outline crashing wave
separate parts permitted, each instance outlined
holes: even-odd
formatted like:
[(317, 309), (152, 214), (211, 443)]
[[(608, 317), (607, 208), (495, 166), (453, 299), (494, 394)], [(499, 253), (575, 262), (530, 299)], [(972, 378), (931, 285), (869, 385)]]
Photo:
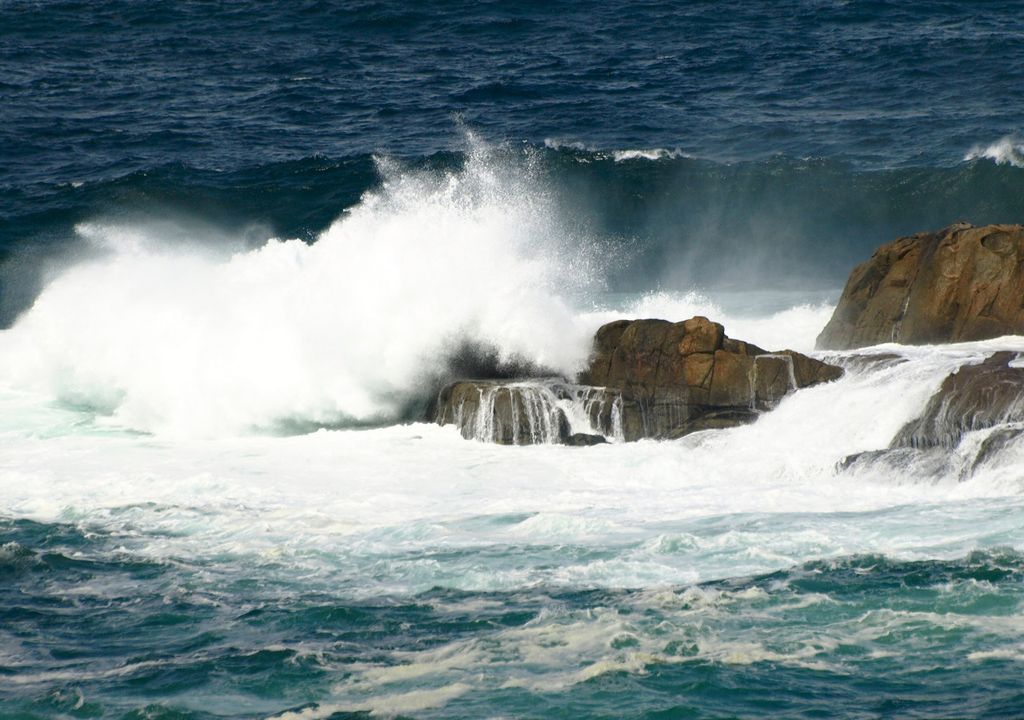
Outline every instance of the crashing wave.
[(993, 161), (997, 164), (1007, 164), (1017, 167), (1024, 167), (1024, 142), (1012, 136), (1006, 136), (997, 141), (986, 146), (976, 145), (965, 155), (964, 160), (969, 161), (979, 159), (988, 159)]

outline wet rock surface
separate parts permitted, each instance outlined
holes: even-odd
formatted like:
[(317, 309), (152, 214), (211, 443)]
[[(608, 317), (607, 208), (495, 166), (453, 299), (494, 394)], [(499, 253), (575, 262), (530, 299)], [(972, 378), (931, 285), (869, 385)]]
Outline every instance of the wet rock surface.
[[(753, 421), (761, 411), (771, 410), (786, 395), (800, 388), (840, 378), (844, 370), (790, 350), (770, 353), (752, 344), (727, 337), (722, 325), (701, 316), (678, 323), (652, 319), (612, 322), (597, 330), (592, 358), (580, 381), (598, 387), (619, 398), (618, 418), (624, 439), (675, 438), (699, 430), (732, 427)], [(598, 406), (596, 425), (604, 430), (612, 425), (611, 408), (608, 403)]]
[(1024, 367), (1012, 367), (1011, 363), (1019, 358), (1017, 352), (996, 352), (979, 364), (964, 366), (947, 377), (928, 403), (922, 415), (902, 428), (892, 442), (892, 447), (910, 447), (921, 448), (939, 446), (948, 448), (955, 447), (966, 432), (1024, 420)]
[(571, 446), (583, 447), (604, 444), (608, 442), (604, 435), (588, 433), (574, 433), (565, 440), (565, 444)]
[(790, 350), (772, 353), (746, 342), (729, 338), (721, 325), (701, 316), (677, 323), (657, 319), (625, 320), (608, 323), (596, 332), (591, 359), (576, 384), (560, 380), (503, 383), (490, 381), (460, 381), (447, 386), (438, 397), (434, 419), (441, 424), (456, 423), (464, 436), (506, 444), (553, 442), (581, 445), (595, 444), (594, 436), (630, 441), (648, 438), (675, 439), (696, 431), (734, 427), (751, 422), (795, 390), (842, 377), (843, 369)]
[[(849, 471), (871, 466), (884, 466), (896, 473), (912, 463), (930, 466), (935, 474), (949, 473), (954, 465), (958, 465), (961, 480), (965, 480), (1009, 446), (1024, 436), (1024, 367), (1015, 367), (1020, 358), (1020, 353), (1005, 351), (992, 354), (979, 363), (963, 366), (946, 377), (926, 405), (921, 415), (903, 426), (897, 433), (887, 448), (863, 452), (848, 456), (837, 465), (837, 471)], [(962, 445), (965, 434), (977, 431), (988, 431), (978, 442)]]
[(890, 342), (921, 344), (964, 342), (1024, 333), (1024, 225), (993, 225), (978, 227), (960, 223), (933, 233), (922, 233), (899, 239), (879, 248), (869, 260), (852, 270), (834, 314), (817, 339), (817, 348), (843, 350)]
[(851, 371), (858, 371), (887, 368), (902, 364), (908, 360), (904, 357), (895, 353), (857, 354), (837, 354), (832, 356), (826, 355), (826, 361)]
[(571, 435), (569, 422), (552, 385), (536, 382), (506, 383), (499, 381), (456, 381), (443, 389), (438, 397), (435, 420), (440, 424), (455, 424), (466, 439), (476, 439), (507, 445), (519, 445), (567, 442)]

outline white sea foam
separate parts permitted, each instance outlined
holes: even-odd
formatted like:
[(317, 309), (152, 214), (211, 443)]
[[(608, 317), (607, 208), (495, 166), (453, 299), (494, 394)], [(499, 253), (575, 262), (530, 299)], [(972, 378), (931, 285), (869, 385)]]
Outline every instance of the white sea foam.
[(543, 142), (544, 147), (554, 150), (566, 149), (588, 153), (599, 159), (611, 159), (617, 162), (625, 162), (637, 160), (646, 160), (651, 161), (694, 157), (679, 149), (653, 148), (635, 148), (604, 150), (580, 141), (567, 140), (558, 138), (545, 138)]
[(995, 142), (988, 145), (976, 145), (965, 155), (964, 160), (968, 161), (981, 158), (989, 159), (999, 164), (1008, 164), (1018, 167), (1024, 167), (1024, 141), (1012, 136), (1006, 136)]
[(653, 148), (651, 149), (629, 149), (612, 151), (612, 158), (617, 162), (624, 162), (634, 160), (651, 160), (672, 159), (690, 156), (678, 149), (672, 150), (661, 148)]
[[(958, 557), (978, 547), (1022, 545), (1015, 511), (1022, 503), (1019, 442), (964, 482), (954, 469), (936, 476), (928, 463), (906, 465), (895, 477), (889, 468), (870, 465), (840, 473), (835, 465), (849, 454), (886, 447), (899, 428), (916, 415), (945, 376), (960, 364), (985, 356), (991, 346), (979, 343), (941, 348), (897, 348), (908, 361), (890, 367), (851, 372), (841, 381), (799, 391), (751, 426), (691, 436), (680, 442), (643, 442), (582, 448), (552, 446), (506, 447), (463, 440), (453, 428), (418, 424), (367, 431), (323, 431), (299, 437), (242, 437), (231, 439), (152, 438), (70, 432), (51, 437), (22, 430), (4, 432), (0, 461), (0, 515), (88, 524), (118, 532), (130, 526), (139, 552), (158, 557), (237, 557), (240, 563), (280, 563), (337, 587), (337, 568), (360, 568), (359, 583), (345, 591), (362, 596), (414, 593), (438, 586), (472, 590), (504, 590), (533, 585), (653, 587), (770, 571), (809, 560), (859, 553), (884, 553), (903, 558)], [(586, 548), (602, 549), (600, 557), (588, 557)], [(481, 546), (499, 550), (480, 557)]]

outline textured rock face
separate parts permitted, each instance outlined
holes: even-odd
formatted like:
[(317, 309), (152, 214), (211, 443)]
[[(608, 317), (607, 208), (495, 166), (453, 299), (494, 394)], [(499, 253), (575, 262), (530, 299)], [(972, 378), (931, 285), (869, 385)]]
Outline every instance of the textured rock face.
[(770, 409), (788, 393), (803, 387), (839, 378), (843, 370), (792, 351), (770, 353), (751, 344), (726, 337), (723, 326), (700, 316), (678, 323), (654, 319), (611, 322), (598, 330), (590, 363), (580, 379), (582, 383), (604, 388), (605, 397), (591, 406), (591, 422), (604, 433), (616, 428), (625, 440), (645, 438), (674, 438), (702, 429), (730, 427), (752, 421), (759, 411)]
[(1010, 363), (1018, 358), (1016, 352), (997, 352), (980, 364), (963, 367), (947, 377), (928, 403), (922, 415), (902, 428), (892, 442), (892, 447), (925, 448), (939, 446), (950, 448), (957, 446), (965, 433), (1004, 424), (1024, 421), (1024, 367), (1011, 367)]
[(497, 381), (458, 381), (443, 389), (438, 398), (435, 420), (440, 424), (455, 424), (465, 438), (511, 445), (554, 443), (566, 443), (570, 436), (570, 426), (564, 410), (558, 405), (558, 398), (550, 386), (538, 382), (504, 383)]
[(1024, 333), (1024, 227), (1017, 225), (996, 225), (977, 227), (959, 223), (934, 233), (924, 233), (902, 238), (879, 248), (870, 260), (853, 269), (833, 316), (817, 339), (818, 349), (848, 349), (888, 342), (915, 344), (961, 342)]
[(721, 325), (700, 316), (678, 323), (661, 320), (616, 321), (598, 329), (590, 362), (576, 384), (557, 379), (510, 382), (487, 380), (460, 380), (442, 389), (430, 416), (440, 424), (455, 424), (464, 437), (504, 444), (558, 443), (576, 445), (600, 444), (606, 437), (626, 442), (645, 438), (672, 439), (701, 430), (728, 428), (748, 423), (796, 389), (840, 378), (842, 369), (789, 350), (771, 354), (751, 344), (729, 338)]

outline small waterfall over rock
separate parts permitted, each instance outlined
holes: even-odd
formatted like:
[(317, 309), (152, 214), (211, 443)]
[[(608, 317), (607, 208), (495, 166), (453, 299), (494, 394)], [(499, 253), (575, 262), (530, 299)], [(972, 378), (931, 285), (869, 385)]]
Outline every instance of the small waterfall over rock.
[(438, 400), (435, 420), (440, 424), (455, 424), (465, 438), (510, 445), (566, 443), (575, 432), (592, 432), (586, 421), (585, 402), (560, 380), (537, 380), (509, 382), (482, 381), (458, 381), (442, 390)]
[[(913, 467), (923, 474), (936, 477), (954, 475), (965, 481), (979, 469), (997, 459), (1001, 452), (1015, 443), (1024, 435), (1024, 367), (1020, 367), (1020, 353), (1004, 351), (994, 353), (979, 363), (963, 365), (949, 374), (924, 406), (920, 414), (905, 424), (895, 435), (887, 448), (856, 453), (843, 459), (838, 465), (840, 471), (879, 470), (895, 475), (905, 474)], [(892, 366), (883, 354), (876, 367)]]
[(920, 449), (938, 446), (951, 449), (959, 444), (965, 433), (1011, 423), (1024, 421), (1024, 369), (1018, 366), (1018, 354), (1011, 352), (997, 352), (978, 365), (967, 365), (948, 376), (919, 417), (905, 426), (893, 441), (893, 447), (911, 447)]
[(594, 444), (608, 440), (675, 439), (694, 432), (735, 427), (754, 421), (761, 413), (774, 409), (782, 399), (798, 389), (840, 378), (844, 370), (788, 349), (773, 353), (726, 336), (722, 326), (701, 316), (677, 323), (656, 319), (615, 321), (600, 327), (595, 336), (594, 349), (578, 385), (559, 378), (502, 382), (491, 380), (459, 380), (442, 390), (429, 417), (441, 424), (456, 424), (465, 438), (515, 445), (543, 443)]
[(470, 380), (454, 382), (439, 393), (433, 418), (439, 425), (454, 424), (465, 438), (508, 445), (553, 444), (588, 445), (611, 441), (620, 442), (626, 440), (623, 428), (623, 398), (620, 393), (603, 388), (568, 383), (560, 378), (517, 381)]

